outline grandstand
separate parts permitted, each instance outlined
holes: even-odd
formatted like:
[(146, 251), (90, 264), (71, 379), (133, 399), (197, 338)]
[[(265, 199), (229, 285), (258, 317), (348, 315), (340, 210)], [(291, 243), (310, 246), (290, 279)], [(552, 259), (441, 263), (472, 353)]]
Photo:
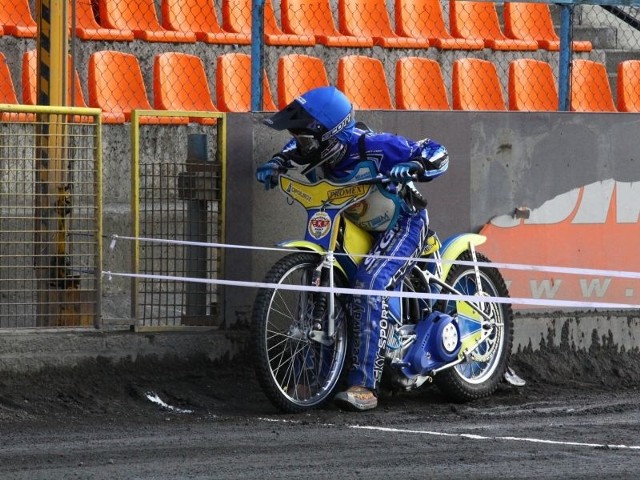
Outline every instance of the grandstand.
[[(460, 58), (477, 58), (490, 61), (495, 65), (506, 99), (511, 61), (524, 58), (547, 62), (558, 76), (560, 19), (557, 6), (544, 3), (508, 3), (432, 0), (398, 0), (392, 5), (372, 0), (351, 5), (349, 0), (334, 0), (330, 3), (316, 0), (277, 1), (265, 3), (265, 82), (275, 99), (283, 96), (278, 90), (278, 60), (291, 53), (314, 57), (322, 62), (330, 83), (337, 84), (340, 58), (356, 55), (382, 60), (390, 95), (396, 91), (396, 69), (398, 62), (411, 56), (438, 61), (450, 105), (453, 104), (453, 64)], [(251, 54), (250, 37), (251, 21), (250, 2), (235, 0), (148, 0), (144, 2), (126, 2), (114, 0), (69, 0), (70, 43), (84, 98), (90, 99), (89, 63), (91, 55), (100, 51), (118, 51), (136, 56), (145, 82), (148, 99), (154, 99), (153, 63), (156, 56), (170, 52), (194, 55), (203, 62), (213, 101), (236, 94), (217, 85), (219, 57), (231, 53)], [(617, 8), (613, 12), (596, 5), (582, 5), (574, 8), (571, 51), (573, 60), (589, 60), (604, 64), (608, 73), (613, 101), (617, 103), (617, 70), (622, 61), (637, 59), (640, 46), (638, 31), (630, 27), (638, 10), (633, 7)], [(35, 4), (26, 0), (1, 0), (0, 25), (4, 34), (0, 43), (13, 76), (17, 97), (22, 98), (21, 66), (24, 54), (35, 47)], [(175, 87), (188, 90), (192, 87), (186, 82)], [(322, 24), (314, 23), (315, 11)], [(222, 111), (229, 107), (215, 105)], [(303, 28), (314, 29), (303, 34)]]
[[(96, 107), (102, 109), (106, 223), (123, 225), (121, 218), (129, 215), (130, 183), (129, 173), (131, 116), (134, 110), (195, 110), (238, 113), (251, 111), (251, 90), (257, 80), (251, 78), (251, 54), (264, 49), (261, 111), (273, 111), (310, 86), (336, 84), (352, 97), (358, 110), (489, 111), (547, 112), (557, 110), (561, 67), (560, 37), (562, 20), (559, 6), (548, 3), (522, 5), (454, 0), (397, 0), (393, 2), (374, 0), (273, 0), (265, 2), (264, 35), (259, 49), (251, 45), (251, 2), (244, 0), (69, 0), (69, 49), (73, 79), (69, 92), (69, 105)], [(579, 4), (572, 8), (572, 39), (567, 59), (573, 69), (569, 79), (574, 87), (568, 109), (584, 112), (640, 112), (640, 40), (638, 8)], [(3, 82), (3, 102), (34, 105), (33, 69), (37, 35), (34, 0), (0, 0), (0, 51), (4, 56), (2, 66), (13, 82)], [(190, 117), (173, 118), (150, 115), (141, 118), (143, 147), (149, 157), (150, 186), (161, 183), (167, 170), (178, 176), (180, 169), (160, 164), (163, 156), (173, 161), (186, 155), (183, 138), (194, 131), (209, 134), (211, 155), (215, 155), (213, 128), (221, 124), (212, 118)], [(112, 259), (115, 269), (127, 271), (130, 257), (121, 255)], [(599, 74), (601, 88), (590, 82), (595, 73), (579, 74), (588, 66)], [(3, 122), (24, 121), (26, 115), (2, 115)], [(466, 95), (476, 92), (484, 102), (462, 99), (461, 88)], [(490, 80), (494, 94), (487, 100)], [(371, 85), (371, 91), (362, 91), (362, 85)]]

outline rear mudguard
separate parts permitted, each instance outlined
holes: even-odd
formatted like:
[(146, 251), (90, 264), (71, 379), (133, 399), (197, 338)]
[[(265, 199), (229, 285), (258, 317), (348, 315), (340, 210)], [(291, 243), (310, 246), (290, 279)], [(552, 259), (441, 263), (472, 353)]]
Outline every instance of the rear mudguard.
[[(487, 239), (486, 236), (472, 233), (463, 233), (448, 238), (443, 241), (440, 250), (441, 257), (443, 260), (454, 261), (466, 250), (470, 249), (470, 245), (474, 247), (485, 243)], [(448, 262), (442, 262), (442, 280), (445, 281), (450, 270), (453, 264)]]
[[(284, 248), (290, 248), (297, 249), (303, 251), (310, 251), (316, 253), (320, 255), (326, 255), (327, 251), (320, 246), (312, 242), (305, 240), (292, 240), (279, 243), (278, 246)], [(345, 278), (348, 278), (347, 274), (342, 266), (339, 262), (335, 262), (335, 266), (344, 274)]]

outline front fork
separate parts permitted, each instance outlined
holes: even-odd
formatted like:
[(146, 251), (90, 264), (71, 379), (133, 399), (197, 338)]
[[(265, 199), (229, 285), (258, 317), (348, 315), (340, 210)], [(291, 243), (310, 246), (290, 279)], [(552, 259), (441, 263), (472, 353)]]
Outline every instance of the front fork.
[[(328, 293), (320, 293), (322, 300), (315, 302), (313, 313), (313, 323), (314, 327), (309, 334), (310, 339), (318, 342), (324, 345), (329, 346), (333, 344), (335, 340), (335, 295), (333, 291), (335, 284), (334, 270), (335, 258), (333, 251), (329, 251), (324, 255), (322, 260), (314, 272), (312, 280), (312, 285), (316, 287), (323, 286), (325, 282), (331, 291)], [(327, 312), (328, 308), (326, 327), (325, 331), (322, 320)]]

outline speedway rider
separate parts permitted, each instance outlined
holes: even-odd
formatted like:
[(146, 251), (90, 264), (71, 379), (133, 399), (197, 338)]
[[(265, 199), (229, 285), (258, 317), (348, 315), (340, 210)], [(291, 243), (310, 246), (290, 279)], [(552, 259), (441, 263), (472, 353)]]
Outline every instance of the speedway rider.
[[(373, 234), (375, 239), (371, 254), (358, 268), (354, 288), (380, 291), (391, 290), (404, 276), (413, 262), (408, 258), (416, 258), (424, 250), (428, 229), (426, 202), (412, 184), (410, 180), (429, 181), (445, 172), (448, 166), (448, 153), (443, 146), (429, 139), (415, 141), (388, 133), (375, 133), (355, 122), (353, 108), (347, 97), (333, 86), (313, 89), (297, 98), (283, 109), (265, 120), (266, 125), (276, 130), (288, 130), (293, 138), (271, 159), (258, 167), (255, 178), (269, 189), (276, 186), (278, 174), (295, 166), (303, 167), (302, 172), (311, 182), (324, 178), (336, 182), (351, 180), (360, 163), (367, 161), (374, 166), (375, 173), (382, 173), (401, 185), (395, 189), (378, 188), (377, 195), (371, 195), (345, 213), (350, 219)], [(350, 305), (354, 328), (353, 363), (348, 375), (349, 389), (336, 395), (335, 402), (342, 408), (359, 411), (375, 408), (386, 348), (388, 296), (376, 296), (354, 295)]]

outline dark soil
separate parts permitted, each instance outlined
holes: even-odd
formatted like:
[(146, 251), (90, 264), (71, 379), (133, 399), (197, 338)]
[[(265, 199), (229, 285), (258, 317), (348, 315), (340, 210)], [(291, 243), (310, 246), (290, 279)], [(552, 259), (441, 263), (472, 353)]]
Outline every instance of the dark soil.
[[(240, 359), (212, 362), (204, 358), (179, 359), (175, 358), (144, 358), (136, 361), (124, 361), (116, 364), (106, 360), (88, 361), (71, 369), (47, 369), (28, 375), (4, 374), (0, 379), (0, 422), (42, 422), (46, 423), (67, 422), (84, 422), (87, 418), (127, 422), (146, 422), (156, 417), (159, 410), (172, 411), (151, 401), (148, 397), (156, 395), (171, 407), (190, 410), (197, 415), (236, 415), (247, 416), (276, 413), (258, 387), (253, 370)], [(487, 403), (523, 403), (564, 395), (639, 389), (640, 385), (640, 352), (627, 352), (605, 347), (594, 348), (588, 351), (544, 347), (539, 350), (519, 352), (513, 355), (510, 364), (517, 374), (527, 381), (526, 386), (518, 388), (503, 384), (492, 397), (477, 402), (478, 408)], [(381, 399), (382, 405), (398, 406), (415, 397), (442, 406), (448, 403), (434, 386), (414, 392), (393, 395), (384, 392)]]

